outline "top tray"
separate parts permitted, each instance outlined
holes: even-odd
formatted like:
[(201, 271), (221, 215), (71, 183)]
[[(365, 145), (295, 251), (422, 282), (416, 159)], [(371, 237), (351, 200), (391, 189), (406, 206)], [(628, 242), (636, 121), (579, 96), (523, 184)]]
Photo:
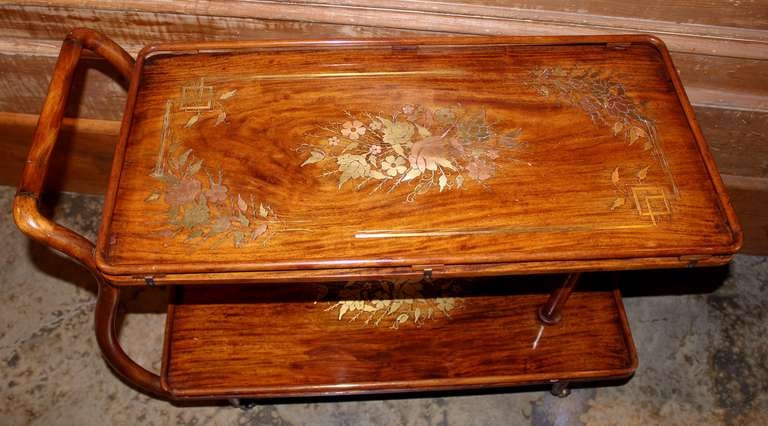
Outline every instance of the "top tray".
[(423, 274), (469, 275), (651, 267), (725, 263), (741, 244), (741, 231), (666, 49), (658, 39), (645, 36), (541, 38), (477, 38), (215, 43), (145, 47), (136, 64), (97, 246), (97, 267), (114, 283), (135, 283), (150, 275), (159, 283), (362, 277)]

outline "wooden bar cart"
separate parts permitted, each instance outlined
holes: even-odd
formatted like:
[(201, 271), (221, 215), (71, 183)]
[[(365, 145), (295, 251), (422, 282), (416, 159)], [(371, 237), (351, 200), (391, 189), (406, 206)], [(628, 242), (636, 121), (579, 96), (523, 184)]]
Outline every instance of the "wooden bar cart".
[[(99, 283), (95, 333), (106, 360), (121, 377), (149, 394), (170, 400), (339, 395), (550, 384), (555, 394), (566, 395), (569, 382), (628, 378), (638, 362), (618, 289), (602, 271), (720, 265), (728, 262), (741, 245), (741, 229), (666, 49), (658, 39), (642, 35), (571, 37), (501, 37), (225, 42), (148, 46), (135, 60), (109, 39), (91, 30), (77, 29), (64, 40), (14, 205), (14, 217), (22, 232), (86, 265)], [(74, 70), (84, 48), (104, 57), (131, 84), (96, 244), (43, 216), (37, 206), (63, 116)], [(133, 362), (120, 347), (115, 322), (122, 287), (167, 286), (170, 292), (162, 370), (156, 375)]]

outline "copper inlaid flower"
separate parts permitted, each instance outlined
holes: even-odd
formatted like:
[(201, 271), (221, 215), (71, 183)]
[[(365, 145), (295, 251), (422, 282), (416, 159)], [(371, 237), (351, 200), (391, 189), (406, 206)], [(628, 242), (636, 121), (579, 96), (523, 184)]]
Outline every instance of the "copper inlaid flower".
[(185, 178), (175, 185), (171, 186), (165, 194), (165, 200), (170, 206), (175, 207), (186, 204), (195, 200), (201, 190), (201, 184), (197, 179), (191, 178)]
[[(236, 193), (232, 194), (224, 183), (224, 171), (220, 165), (214, 170), (200, 158), (196, 157), (191, 147), (186, 146), (180, 135), (173, 131), (178, 120), (173, 119), (174, 114), (194, 113), (193, 117), (185, 116), (186, 123), (184, 127), (191, 130), (206, 125), (210, 120), (199, 120), (206, 114), (217, 113), (214, 127), (226, 122), (226, 114), (222, 102), (233, 97), (238, 89), (225, 91), (204, 105), (184, 99), (180, 101), (182, 107), (177, 112), (172, 109), (172, 105), (178, 105), (178, 100), (168, 99), (162, 122), (163, 128), (157, 160), (150, 176), (156, 180), (157, 185), (145, 199), (146, 203), (157, 203), (162, 199), (166, 204), (164, 228), (157, 233), (168, 239), (182, 239), (185, 246), (205, 244), (212, 249), (228, 241), (235, 247), (244, 247), (257, 240), (266, 245), (270, 236), (282, 231), (280, 221), (270, 205), (253, 194), (246, 196)], [(328, 137), (331, 144), (339, 142), (339, 137)], [(322, 159), (322, 154), (319, 150), (312, 153)], [(206, 86), (210, 93), (214, 93), (212, 86)], [(196, 91), (183, 90), (186, 95)], [(204, 83), (201, 78), (198, 88)]]
[(467, 171), (470, 177), (479, 181), (485, 180), (491, 177), (493, 173), (493, 169), (491, 165), (481, 160), (476, 160), (469, 163), (467, 167)]
[(228, 190), (226, 186), (218, 184), (212, 184), (210, 188), (205, 191), (205, 195), (210, 202), (217, 203), (221, 203), (226, 200), (227, 196), (227, 192)]

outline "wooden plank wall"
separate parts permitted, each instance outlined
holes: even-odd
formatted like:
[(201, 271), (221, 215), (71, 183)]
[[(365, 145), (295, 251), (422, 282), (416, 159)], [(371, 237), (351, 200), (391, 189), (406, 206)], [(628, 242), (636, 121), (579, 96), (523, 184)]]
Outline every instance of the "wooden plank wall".
[[(450, 34), (558, 35), (644, 32), (656, 34), (667, 43), (746, 230), (745, 252), (768, 253), (768, 0), (733, 2), (725, 0), (697, 0), (628, 2), (621, 0), (537, 0), (528, 2), (495, 0), (321, 0), (284, 2), (269, 0), (60, 0), (54, 1), (32, 0), (0, 5), (0, 133), (0, 152), (7, 153), (0, 162), (0, 184), (15, 184), (62, 38), (70, 29), (80, 26), (101, 30), (134, 54), (145, 44), (168, 41), (357, 37)], [(98, 193), (103, 191), (125, 98), (125, 88), (99, 58), (87, 58), (77, 75), (64, 133), (53, 181), (62, 189)]]

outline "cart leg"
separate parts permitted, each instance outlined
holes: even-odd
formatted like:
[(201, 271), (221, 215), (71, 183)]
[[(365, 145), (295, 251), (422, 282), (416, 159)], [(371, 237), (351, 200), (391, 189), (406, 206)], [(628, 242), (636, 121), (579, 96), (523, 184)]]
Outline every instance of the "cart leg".
[(117, 320), (117, 315), (120, 298), (120, 290), (105, 282), (98, 276), (99, 289), (95, 311), (95, 330), (97, 342), (106, 361), (119, 376), (128, 382), (148, 394), (162, 398), (168, 398), (169, 394), (162, 386), (158, 375), (147, 370), (131, 359), (123, 350), (118, 339)]
[(570, 273), (562, 285), (553, 290), (547, 302), (538, 309), (538, 316), (541, 322), (545, 325), (552, 325), (558, 323), (561, 318), (561, 313), (564, 306), (580, 277), (580, 273)]
[(551, 394), (560, 398), (564, 398), (570, 395), (569, 381), (559, 381), (552, 384)]

